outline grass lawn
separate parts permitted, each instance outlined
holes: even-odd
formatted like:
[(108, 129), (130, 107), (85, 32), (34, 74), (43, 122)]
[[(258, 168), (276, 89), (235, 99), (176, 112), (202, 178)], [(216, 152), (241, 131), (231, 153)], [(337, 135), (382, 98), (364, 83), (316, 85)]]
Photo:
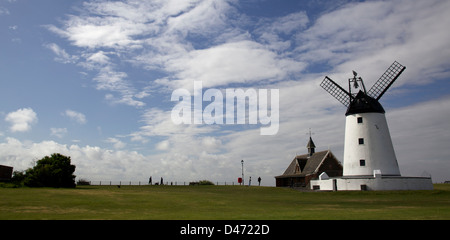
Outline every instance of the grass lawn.
[(74, 189), (35, 188), (0, 188), (0, 219), (178, 219), (182, 220), (197, 219), (262, 219), (266, 220), (291, 219), (450, 219), (450, 184), (436, 184), (433, 191), (397, 191), (301, 192), (286, 188), (263, 187), (227, 186), (123, 186), (119, 188), (115, 186), (79, 186)]

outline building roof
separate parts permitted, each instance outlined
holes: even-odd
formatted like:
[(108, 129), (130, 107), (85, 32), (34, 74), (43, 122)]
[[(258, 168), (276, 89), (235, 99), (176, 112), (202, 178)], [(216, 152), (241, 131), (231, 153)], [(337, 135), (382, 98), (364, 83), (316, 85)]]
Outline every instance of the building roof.
[(309, 154), (297, 155), (292, 161), (288, 167), (282, 175), (274, 177), (276, 178), (295, 177), (303, 177), (317, 172), (320, 166), (329, 154), (334, 158), (335, 158), (329, 150), (318, 152), (312, 154), (310, 157)]

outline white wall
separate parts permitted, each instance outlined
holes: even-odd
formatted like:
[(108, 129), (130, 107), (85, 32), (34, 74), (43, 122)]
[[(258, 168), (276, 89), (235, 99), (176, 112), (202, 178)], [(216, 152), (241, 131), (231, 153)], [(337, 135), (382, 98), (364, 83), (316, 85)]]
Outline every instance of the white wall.
[[(386, 119), (384, 113), (363, 113), (359, 114), (348, 115), (346, 118), (345, 135), (343, 176), (357, 176), (372, 175), (374, 170), (381, 170), (382, 175), (395, 175), (399, 176), (400, 172), (391, 139)], [(357, 122), (357, 117), (362, 117), (363, 121), (361, 124)], [(359, 144), (358, 138), (364, 138), (364, 144)], [(365, 166), (360, 166), (360, 160), (365, 160)]]
[[(411, 177), (380, 177), (378, 178), (337, 178), (337, 190), (361, 190), (361, 185), (366, 185), (367, 190), (433, 190), (433, 187), (431, 178)], [(311, 186), (311, 189), (313, 189), (314, 185), (319, 185), (321, 190), (333, 190), (333, 179), (328, 179), (326, 180), (313, 180), (310, 182)]]

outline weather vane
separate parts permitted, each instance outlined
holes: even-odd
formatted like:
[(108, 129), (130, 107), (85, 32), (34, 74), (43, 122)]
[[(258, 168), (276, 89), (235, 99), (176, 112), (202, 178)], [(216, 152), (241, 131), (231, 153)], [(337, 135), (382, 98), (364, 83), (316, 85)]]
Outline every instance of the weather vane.
[(309, 134), (310, 138), (312, 138), (310, 137), (316, 133), (311, 132), (311, 128), (309, 128), (309, 132), (305, 134), (309, 135), (307, 134)]

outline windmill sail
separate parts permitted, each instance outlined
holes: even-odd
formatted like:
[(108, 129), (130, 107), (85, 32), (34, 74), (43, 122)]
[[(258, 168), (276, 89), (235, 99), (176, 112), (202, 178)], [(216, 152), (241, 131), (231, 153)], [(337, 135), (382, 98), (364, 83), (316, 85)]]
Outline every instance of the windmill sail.
[(372, 87), (368, 92), (367, 95), (377, 100), (379, 100), (399, 76), (405, 69), (406, 67), (400, 64), (396, 61), (385, 71), (385, 72)]
[(320, 85), (320, 86), (328, 92), (340, 102), (345, 106), (348, 107), (350, 103), (350, 101), (351, 95), (344, 89), (328, 77), (326, 76), (325, 78)]

